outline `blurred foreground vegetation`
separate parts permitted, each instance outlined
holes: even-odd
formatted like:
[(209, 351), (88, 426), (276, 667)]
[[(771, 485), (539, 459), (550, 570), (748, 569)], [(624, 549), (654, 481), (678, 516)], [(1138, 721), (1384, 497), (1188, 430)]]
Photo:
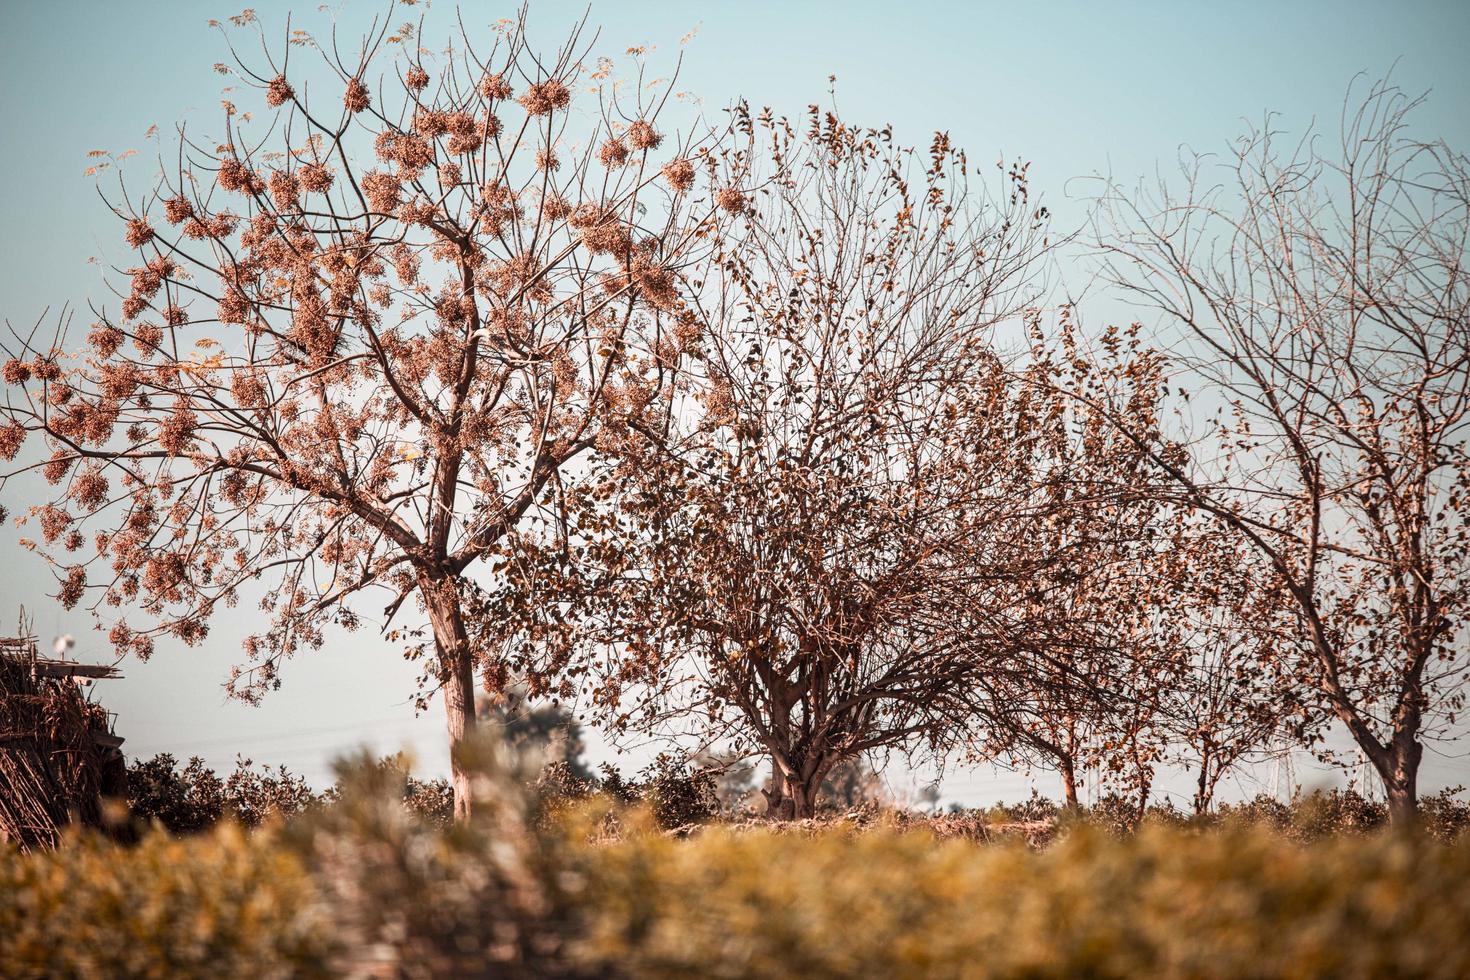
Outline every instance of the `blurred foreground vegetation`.
[[(813, 977), (1202, 976), (1470, 976), (1470, 840), (1462, 831), (1464, 805), (1440, 801), (1417, 832), (1351, 831), (1348, 796), (1323, 797), (1294, 808), (1242, 807), (1206, 826), (1153, 813), (1131, 830), (1103, 819), (1023, 810), (927, 818), (875, 815), (783, 826), (722, 824), (664, 829), (681, 818), (652, 793), (633, 807), (606, 792), (578, 799), (525, 774), (493, 744), (474, 747), (477, 806), (469, 826), (449, 826), (405, 801), (403, 771), (364, 759), (344, 768), (332, 801), (248, 831), (231, 819), (186, 836), (169, 835), (159, 824), (131, 845), (86, 833), (53, 853), (0, 855), (0, 964), (16, 976), (314, 976)], [(1054, 828), (1043, 839), (1004, 832), (1019, 816)]]

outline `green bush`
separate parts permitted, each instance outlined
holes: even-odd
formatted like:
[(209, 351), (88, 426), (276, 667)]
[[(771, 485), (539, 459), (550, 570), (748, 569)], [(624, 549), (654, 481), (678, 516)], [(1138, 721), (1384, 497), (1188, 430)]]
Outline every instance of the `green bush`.
[(646, 805), (658, 826), (664, 829), (686, 829), (714, 820), (722, 811), (716, 779), (708, 769), (694, 769), (682, 758), (662, 753), (634, 779), (629, 780), (613, 767), (603, 764), (601, 778), (582, 776), (565, 761), (553, 761), (543, 768), (531, 789), (539, 799), (539, 812), (553, 817), (598, 795), (623, 807)]
[(720, 812), (720, 806), (715, 778), (707, 772), (691, 770), (685, 762), (676, 757), (660, 754), (652, 765), (645, 770), (642, 795), (659, 827), (670, 829), (678, 829), (709, 822)]
[(225, 786), (223, 781), (196, 756), (181, 770), (173, 756), (165, 753), (156, 755), (151, 760), (133, 762), (128, 771), (128, 804), (133, 817), (145, 824), (157, 823), (172, 833), (181, 834), (196, 833), (215, 825), (226, 811)]
[(1446, 843), (1455, 840), (1470, 832), (1470, 802), (1456, 797), (1465, 790), (1463, 786), (1445, 789), (1438, 793), (1420, 800), (1420, 819), (1424, 830), (1436, 839)]
[(197, 833), (228, 817), (251, 828), (272, 819), (295, 817), (319, 801), (305, 780), (285, 767), (255, 769), (252, 760), (237, 757), (236, 768), (224, 781), (198, 757), (193, 757), (181, 771), (172, 755), (164, 753), (146, 761), (137, 761), (128, 770), (128, 807), (134, 819), (145, 826), (157, 822), (173, 834)]

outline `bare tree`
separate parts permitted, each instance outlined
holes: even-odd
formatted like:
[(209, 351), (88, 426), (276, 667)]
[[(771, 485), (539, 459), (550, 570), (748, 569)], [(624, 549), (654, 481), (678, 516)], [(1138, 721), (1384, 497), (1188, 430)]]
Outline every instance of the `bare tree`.
[[(109, 625), (116, 650), (147, 657), (162, 634), (196, 645), (219, 607), (258, 599), (265, 628), (244, 642), (247, 663), (229, 682), (232, 693), (250, 700), (276, 686), (282, 659), (322, 642), (327, 625), (359, 626), (358, 593), (383, 591), (385, 630), (411, 596), (422, 606), (431, 636), (432, 676), (443, 694), (452, 748), (473, 727), (475, 672), (495, 691), (507, 682), (506, 665), (471, 648), (461, 599), (470, 575), (511, 531), (547, 505), (565, 467), (625, 423), (632, 409), (614, 391), (657, 391), (679, 372), (681, 268), (720, 231), (710, 196), (695, 191), (695, 158), (708, 147), (658, 130), (672, 86), (652, 84), (635, 62), (638, 85), (615, 89), (607, 65), (590, 63), (584, 25), (546, 57), (529, 46), (522, 21), (505, 21), (481, 38), (460, 31), (442, 56), (418, 45), (418, 26), (379, 24), (350, 52), (288, 28), (277, 48), (259, 31), (260, 61), (217, 66), (267, 107), (264, 117), (227, 102), (219, 137), (184, 133), (156, 186), (139, 197), (121, 185), (115, 207), (136, 255), (118, 313), (100, 309), (82, 350), (68, 353), (63, 334), (17, 336), (3, 370), (9, 388), (0, 451), (13, 460), (27, 437), (44, 444), (47, 459), (32, 463), (57, 490), (32, 510), (68, 608), (86, 599), (98, 613), (127, 604), (143, 616)], [(296, 63), (315, 50), (333, 84), (305, 83)], [(468, 775), (453, 762), (457, 815), (468, 813)], [(233, 18), (249, 37), (253, 14)]]
[[(1188, 166), (1186, 192), (1110, 193), (1103, 202), (1104, 251), (1112, 278), (1184, 331), (1186, 342), (1176, 361), (1193, 375), (1190, 387), (1221, 400), (1218, 420), (1189, 463), (1158, 457), (1158, 471), (1181, 500), (1211, 514), (1265, 560), (1294, 609), (1304, 643), (1281, 650), (1286, 674), (1349, 732), (1383, 781), (1395, 820), (1414, 815), (1422, 747), (1462, 707), (1467, 650), (1467, 503), (1470, 499), (1470, 280), (1465, 255), (1470, 226), (1470, 167), (1447, 145), (1414, 139), (1408, 126), (1415, 103), (1385, 83), (1347, 104), (1339, 143), (1328, 152), (1314, 134), (1284, 146), (1272, 120), (1239, 142), (1227, 186), (1211, 186), (1202, 160)], [(1137, 428), (1124, 411), (1112, 413), (1124, 432)]]
[(1211, 528), (1203, 528), (1190, 544), (1174, 614), (1178, 618), (1177, 640), (1187, 652), (1177, 683), (1163, 688), (1163, 724), (1177, 751), (1176, 761), (1197, 771), (1193, 808), (1197, 814), (1209, 810), (1221, 778), (1243, 762), (1263, 757), (1279, 736), (1290, 737), (1296, 745), (1311, 744), (1317, 733), (1317, 716), (1304, 704), (1293, 678), (1282, 675), (1280, 665), (1301, 655), (1300, 648), (1286, 654), (1285, 647), (1300, 646), (1290, 601), (1274, 586), (1274, 576), (1250, 547)]
[(1028, 200), (1023, 167), (1000, 173), (1004, 194), (996, 201), (972, 187), (965, 157), (938, 134), (926, 158), (894, 144), (889, 131), (863, 130), (812, 107), (803, 128), (765, 112), (753, 120), (740, 107), (734, 127), (748, 142), (715, 183), (733, 188), (721, 202), (741, 216), (742, 226), (720, 249), (698, 295), (700, 394), (670, 404), (660, 426), (639, 425), (640, 448), (606, 471), (602, 491), (587, 494), (582, 525), (616, 524), (623, 537), (537, 563), (578, 581), (585, 594), (576, 635), (585, 651), (567, 661), (569, 670), (587, 678), (588, 700), (612, 728), (690, 732), (761, 752), (773, 765), (767, 805), (775, 815), (807, 816), (824, 779), (843, 761), (881, 747), (946, 746), (963, 737), (976, 695), (974, 659), (935, 630), (945, 581), (1000, 572), (958, 564), (959, 543), (980, 534), (996, 542), (1003, 560), (1019, 560), (1020, 541), (1002, 541), (1008, 516), (1026, 512), (1034, 501), (1011, 488), (1026, 484), (1029, 443), (1013, 437), (1028, 424), (1007, 371), (985, 344), (991, 327), (1023, 306), (1045, 250), (1044, 213)]
[[(1044, 445), (1036, 455), (1032, 480), (1046, 501), (1024, 532), (1026, 549), (1038, 565), (1030, 575), (1009, 585), (1021, 605), (1020, 632), (1009, 644), (1015, 669), (989, 676), (997, 688), (989, 693), (990, 752), (1018, 763), (1054, 769), (1061, 779), (1066, 806), (1077, 808), (1084, 774), (1089, 771), (1146, 804), (1161, 751), (1166, 695), (1183, 680), (1184, 661), (1178, 616), (1181, 592), (1187, 588), (1189, 525), (1185, 512), (1151, 491), (1152, 454), (1173, 452), (1157, 425), (1124, 436), (1084, 396), (1113, 395), (1124, 399), (1136, 420), (1157, 419), (1164, 395), (1134, 332), (1111, 331), (1100, 340), (1115, 354), (1114, 364), (1098, 365), (1072, 344), (1073, 326), (1070, 308), (1058, 310), (1060, 345), (1052, 344), (1039, 310), (1030, 314), (1031, 362), (1016, 378), (1026, 391), (1031, 431)], [(980, 566), (988, 557), (979, 552), (969, 559)], [(971, 606), (993, 602), (977, 596)], [(963, 612), (951, 621), (963, 627)]]

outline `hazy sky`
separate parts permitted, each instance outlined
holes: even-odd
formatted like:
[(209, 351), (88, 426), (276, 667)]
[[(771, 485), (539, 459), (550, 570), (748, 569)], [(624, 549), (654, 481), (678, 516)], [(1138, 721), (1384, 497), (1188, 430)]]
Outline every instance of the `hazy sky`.
[[(826, 98), (832, 74), (843, 116), (862, 124), (893, 123), (900, 140), (924, 144), (934, 129), (946, 129), (975, 162), (1005, 157), (1031, 159), (1033, 183), (1063, 222), (1078, 220), (1083, 184), (1069, 179), (1105, 172), (1126, 181), (1172, 165), (1181, 146), (1222, 150), (1245, 123), (1275, 109), (1280, 127), (1296, 133), (1315, 119), (1331, 130), (1354, 74), (1392, 75), (1402, 89), (1430, 96), (1415, 118), (1420, 132), (1470, 150), (1470, 3), (1218, 2), (1096, 3), (816, 3), (743, 1), (736, 3), (594, 3), (590, 21), (603, 29), (596, 52), (617, 55), (634, 43), (657, 45), (649, 61), (663, 69), (685, 54), (679, 88), (698, 94), (712, 113), (739, 96), (792, 115)], [(195, 2), (4, 0), (5, 31), (0, 36), (0, 315), (19, 328), (64, 303), (82, 306), (105, 295), (91, 257), (122, 257), (121, 230), (84, 174), (88, 151), (139, 149), (129, 180), (141, 189), (153, 170), (144, 131), (156, 123), (167, 138), (176, 122), (216, 125), (222, 79), (210, 67), (229, 53), (206, 21), (238, 10)], [(324, 652), (300, 656), (284, 669), (284, 688), (255, 708), (225, 701), (222, 685), (245, 624), (224, 618), (201, 649), (162, 645), (150, 663), (125, 662), (126, 680), (106, 682), (97, 693), (119, 716), (130, 756), (198, 754), (225, 768), (238, 750), (260, 761), (285, 763), (323, 785), (330, 757), (365, 740), (386, 751), (413, 744), (426, 771), (445, 768), (441, 717), (436, 710), (415, 720), (411, 699), (417, 668), (368, 633), (335, 635)], [(16, 547), (17, 529), (7, 524), (1, 532), (0, 633), (24, 603), (45, 643), (58, 632), (74, 632), (83, 658), (100, 659), (103, 651), (84, 617), (61, 614), (45, 564)], [(315, 2), (251, 4), (270, 31), (282, 30), (287, 12), (319, 35), (335, 16), (341, 38), (356, 38), (374, 14), (414, 20), (425, 8), (348, 0), (320, 12)], [(972, 803), (1026, 795), (1023, 776), (982, 770), (948, 777), (944, 797)], [(532, 2), (532, 35), (553, 44), (586, 7), (582, 3)], [(1421, 787), (1470, 781), (1470, 762), (1430, 753)], [(472, 31), (515, 13), (515, 4), (464, 3), (458, 8)], [(443, 36), (456, 8), (436, 2), (427, 10), (430, 36)], [(2, 497), (12, 514), (30, 503), (14, 485)], [(681, 49), (679, 38), (698, 26), (697, 36)]]

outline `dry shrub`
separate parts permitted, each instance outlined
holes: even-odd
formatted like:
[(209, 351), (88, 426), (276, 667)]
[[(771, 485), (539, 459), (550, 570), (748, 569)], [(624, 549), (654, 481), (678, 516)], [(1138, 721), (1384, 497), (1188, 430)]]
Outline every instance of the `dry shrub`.
[(370, 975), (416, 977), (934, 977), (1141, 976), (1458, 977), (1470, 974), (1470, 836), (1441, 843), (1464, 804), (1440, 799), (1430, 832), (1362, 832), (1312, 839), (1288, 818), (1285, 832), (1242, 819), (1187, 824), (1155, 815), (1122, 836), (1083, 817), (1061, 819), (1050, 847), (1027, 847), (1026, 835), (997, 833), (1006, 814), (857, 819), (743, 827), (711, 825), (688, 837), (661, 828), (656, 796), (631, 809), (606, 793), (549, 811), (532, 778), (496, 746), (481, 742), (466, 759), (476, 798), (471, 822), (447, 828), (405, 801), (402, 772), (364, 758), (343, 771), (338, 799), (287, 824), (246, 835), (232, 823), (178, 841), (155, 833), (134, 848), (80, 836), (52, 854), (0, 853), (0, 962), (18, 975)]
[(10, 976), (122, 977), (325, 976), (332, 946), (330, 922), (302, 862), (267, 831), (247, 837), (237, 826), (225, 824), (207, 834), (175, 839), (157, 830), (129, 848), (90, 833), (72, 837), (59, 849), (30, 854), (0, 853), (0, 973)]
[(1470, 914), (1470, 844), (1445, 847), (1414, 837), (1337, 838), (1305, 847), (1256, 828), (1201, 833), (1150, 825), (1128, 840), (1082, 826), (1042, 853), (1016, 845), (979, 847), (961, 840), (938, 842), (921, 834), (791, 835), (711, 831), (689, 842), (646, 837), (601, 850), (591, 865), (589, 893), (598, 897), (587, 928), (586, 956), (638, 977), (727, 977), (1314, 976), (1463, 976), (1470, 967), (1470, 944), (1461, 925)]

